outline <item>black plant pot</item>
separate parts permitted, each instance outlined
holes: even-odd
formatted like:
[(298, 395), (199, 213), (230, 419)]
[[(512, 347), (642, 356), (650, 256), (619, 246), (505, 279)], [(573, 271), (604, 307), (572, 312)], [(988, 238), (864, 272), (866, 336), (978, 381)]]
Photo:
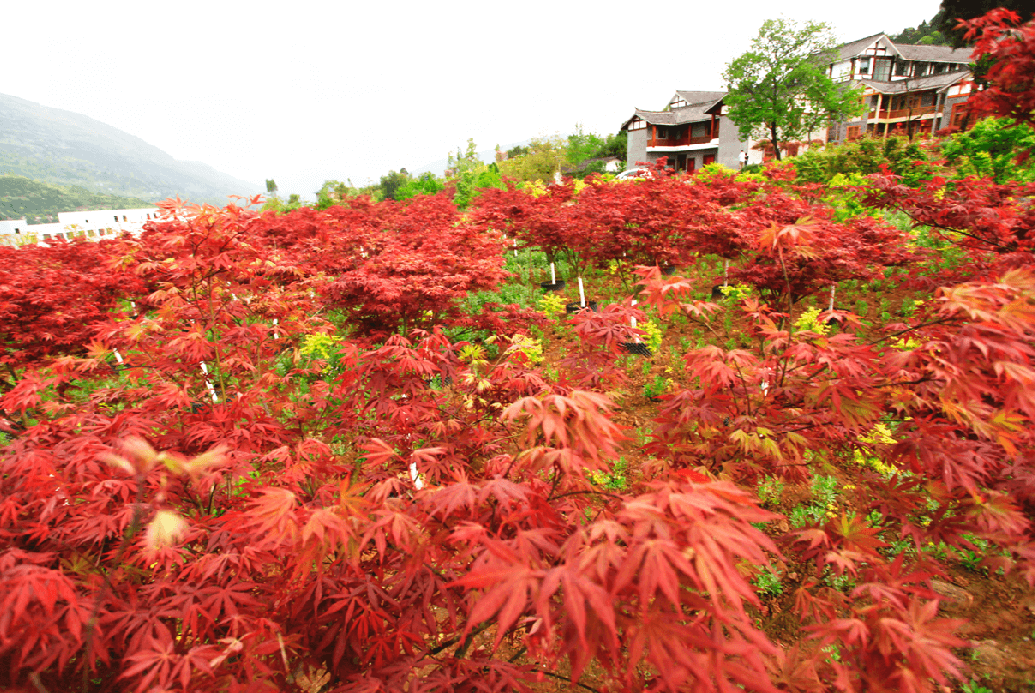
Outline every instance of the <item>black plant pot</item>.
[(619, 345), (624, 352), (635, 355), (647, 356), (651, 356), (652, 353), (650, 349), (645, 343), (639, 342), (624, 342)]
[[(446, 376), (448, 377), (441, 378), (439, 382), (441, 387), (450, 386), (453, 382), (453, 378)], [(435, 381), (435, 376), (430, 378), (424, 378), (423, 381), (427, 386), (431, 387)]]
[(555, 282), (541, 282), (540, 285), (543, 290), (549, 292), (556, 292), (561, 290), (566, 287), (566, 282), (563, 280), (559, 280)]
[(661, 271), (664, 276), (673, 276), (677, 269), (675, 265), (667, 265), (663, 267), (662, 266)]
[[(583, 306), (579, 303), (570, 303), (566, 305), (566, 313), (575, 313), (582, 310)], [(593, 300), (587, 300), (586, 305), (591, 311), (596, 312), (598, 311), (597, 302)]]
[(711, 299), (722, 299), (725, 295), (723, 292), (724, 285), (717, 285), (712, 288), (711, 293)]

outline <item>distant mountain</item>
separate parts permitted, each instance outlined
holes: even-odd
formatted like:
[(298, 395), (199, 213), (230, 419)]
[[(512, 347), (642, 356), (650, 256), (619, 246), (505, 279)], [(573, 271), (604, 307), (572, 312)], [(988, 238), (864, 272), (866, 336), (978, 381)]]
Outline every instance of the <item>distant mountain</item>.
[(177, 195), (195, 202), (228, 203), (227, 194), (247, 195), (262, 192), (261, 186), (222, 173), (203, 163), (178, 161), (163, 151), (134, 136), (81, 114), (47, 107), (16, 97), (0, 94), (0, 173), (15, 174), (54, 184), (80, 186), (91, 191), (155, 201)]

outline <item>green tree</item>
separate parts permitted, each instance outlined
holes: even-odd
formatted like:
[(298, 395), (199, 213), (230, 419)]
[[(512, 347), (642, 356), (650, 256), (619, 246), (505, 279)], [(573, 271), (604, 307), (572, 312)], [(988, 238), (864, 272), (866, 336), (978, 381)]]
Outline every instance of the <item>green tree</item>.
[(532, 181), (541, 180), (548, 183), (553, 181), (554, 176), (568, 159), (567, 141), (558, 135), (550, 137), (532, 139), (528, 153), (501, 163), (500, 170), (502, 174), (518, 181)]
[(398, 173), (393, 170), (381, 177), (379, 186), (380, 194), (380, 199), (385, 200), (396, 199), (396, 192), (411, 179), (404, 169)]
[(278, 189), (274, 179), (268, 179), (265, 181), (266, 185), (267, 193), (271, 195), (276, 193)]
[(970, 20), (984, 15), (995, 8), (1002, 7), (1017, 12), (1023, 23), (1035, 17), (1035, 0), (942, 0), (939, 12), (931, 23), (931, 28), (936, 29), (946, 36), (953, 46), (962, 47), (967, 44), (963, 37), (967, 30), (959, 28), (959, 20)]
[(836, 41), (828, 25), (809, 21), (802, 26), (792, 21), (777, 19), (764, 22), (749, 51), (728, 64), (723, 75), (730, 91), (725, 100), (730, 110), (730, 117), (740, 130), (742, 139), (746, 139), (764, 128), (775, 150), (776, 158), (780, 158), (779, 144), (783, 141), (801, 139), (827, 124), (862, 113), (865, 108), (857, 88), (847, 83), (835, 83), (826, 75), (826, 69), (833, 60)]
[(597, 157), (599, 151), (606, 142), (595, 133), (588, 133), (584, 131), (582, 123), (576, 123), (575, 132), (567, 136), (566, 160), (570, 164), (578, 165), (587, 159)]
[(444, 183), (433, 174), (428, 171), (416, 178), (412, 178), (398, 188), (395, 194), (395, 200), (401, 200), (409, 199), (420, 195), (433, 195), (443, 190), (445, 187)]
[(451, 171), (453, 176), (469, 171), (474, 171), (485, 165), (481, 161), (478, 156), (473, 138), (469, 138), (466, 147), (466, 151), (458, 148), (455, 158), (452, 153), (449, 154), (447, 168)]
[(527, 154), (531, 151), (529, 147), (525, 146), (518, 145), (506, 151), (507, 152), (508, 159), (513, 158)]
[(325, 181), (321, 188), (317, 193), (317, 198), (316, 209), (326, 209), (337, 204), (349, 197), (353, 197), (359, 194), (350, 181), (346, 182), (331, 179)]

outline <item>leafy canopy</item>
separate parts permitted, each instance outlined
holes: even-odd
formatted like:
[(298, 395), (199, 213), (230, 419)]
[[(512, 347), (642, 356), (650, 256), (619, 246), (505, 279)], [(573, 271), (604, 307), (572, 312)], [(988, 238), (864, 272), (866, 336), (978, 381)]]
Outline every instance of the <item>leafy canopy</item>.
[(824, 72), (834, 58), (833, 51), (836, 42), (828, 25), (809, 21), (801, 26), (790, 20), (772, 19), (763, 24), (749, 51), (729, 63), (723, 75), (730, 91), (724, 100), (730, 109), (730, 116), (745, 139), (761, 129), (766, 130), (780, 159), (779, 141), (802, 139), (831, 121), (844, 119), (862, 112), (863, 107), (858, 90), (847, 84), (835, 84)]

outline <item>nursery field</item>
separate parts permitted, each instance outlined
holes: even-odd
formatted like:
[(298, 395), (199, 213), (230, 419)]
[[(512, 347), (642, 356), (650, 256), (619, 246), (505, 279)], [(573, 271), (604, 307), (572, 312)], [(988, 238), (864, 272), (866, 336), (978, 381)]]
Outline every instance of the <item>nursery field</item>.
[(249, 206), (191, 207), (169, 200), (141, 237), (0, 249), (0, 324), (4, 442), (0, 459), (0, 681), (24, 691), (555, 691), (1006, 691), (1035, 689), (1035, 424), (1035, 276), (1032, 272), (1033, 184), (948, 175), (934, 163), (810, 183), (785, 162), (748, 175), (711, 167), (696, 175), (621, 182), (601, 178), (483, 192), (461, 210), (446, 192), (401, 202), (354, 199), (330, 208), (258, 213)]

